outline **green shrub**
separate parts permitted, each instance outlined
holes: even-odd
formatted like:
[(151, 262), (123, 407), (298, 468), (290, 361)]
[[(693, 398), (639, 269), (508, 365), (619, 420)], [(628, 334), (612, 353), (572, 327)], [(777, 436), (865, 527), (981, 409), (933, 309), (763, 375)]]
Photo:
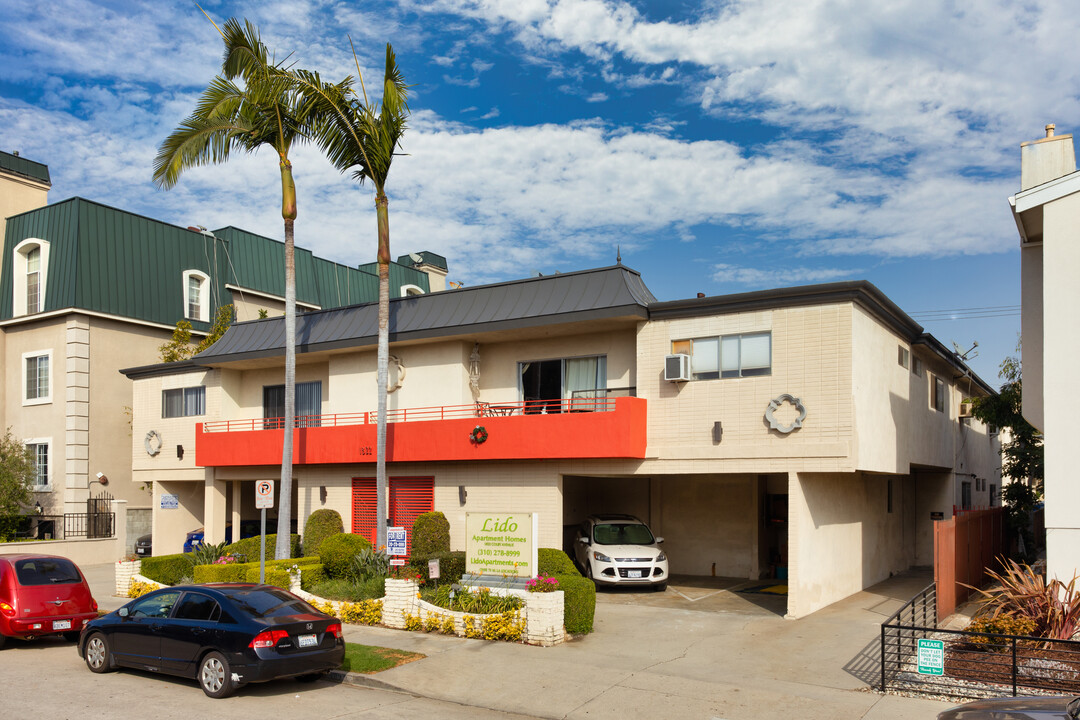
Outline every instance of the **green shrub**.
[[(412, 577), (419, 575), (426, 585), (447, 585), (459, 582), (465, 571), (465, 551), (449, 551), (434, 554), (429, 556), (421, 556), (413, 553), (404, 569), (406, 575)], [(437, 558), (440, 562), (439, 579), (432, 581), (429, 575), (428, 561)]]
[[(246, 562), (258, 562), (261, 539), (260, 535), (242, 539), (225, 547), (226, 554), (241, 555)], [(266, 534), (266, 552), (264, 557), (268, 561), (274, 559), (276, 540), (276, 534)], [(296, 534), (291, 534), (291, 558), (296, 558), (300, 556), (300, 536)]]
[(991, 634), (1022, 636), (1030, 636), (1037, 630), (1037, 624), (1035, 620), (1027, 617), (1017, 617), (1002, 616), (994, 618), (977, 617), (964, 629), (969, 632), (980, 633), (987, 633), (987, 635), (964, 636), (963, 640), (979, 648), (994, 651), (1006, 651), (1010, 645), (1010, 641), (1004, 638), (992, 637)]
[(321, 544), (319, 556), (325, 573), (329, 579), (346, 579), (351, 571), (353, 559), (365, 549), (371, 547), (371, 543), (361, 535), (349, 533), (330, 536)]
[(450, 531), (449, 524), (444, 514), (438, 511), (434, 511), (422, 514), (414, 521), (411, 550), (412, 556), (427, 557), (450, 551)]
[(313, 588), (327, 579), (322, 564), (303, 565), (301, 576), (301, 587), (304, 591), (315, 594)]
[(537, 573), (547, 576), (568, 575), (581, 575), (574, 563), (566, 553), (561, 550), (549, 548), (538, 548), (538, 564)]
[(384, 578), (388, 575), (390, 564), (390, 557), (384, 552), (368, 547), (360, 551), (352, 560), (349, 577), (355, 581), (360, 582), (372, 577)]
[[(281, 567), (265, 566), (264, 570), (265, 580), (265, 584), (276, 586), (288, 590), (291, 585), (290, 576), (286, 569)], [(245, 573), (244, 582), (255, 583), (259, 582), (260, 569), (258, 563), (253, 564), (245, 564)]]
[(564, 624), (567, 632), (574, 635), (592, 633), (595, 612), (596, 598), (596, 588), (592, 581), (575, 572), (575, 575), (556, 575), (559, 589), (564, 592)]
[(185, 554), (167, 555), (143, 558), (140, 574), (157, 582), (167, 585), (177, 585), (183, 577), (191, 574), (192, 566)]
[(325, 539), (333, 535), (345, 533), (341, 516), (337, 511), (326, 508), (315, 510), (305, 522), (303, 541), (303, 551), (306, 556), (318, 555), (319, 549)]
[(341, 579), (334, 579), (324, 580), (312, 586), (308, 592), (325, 599), (354, 602), (383, 598), (385, 594), (384, 577), (371, 577), (359, 582)]
[(194, 566), (193, 582), (200, 584), (222, 582), (245, 582), (246, 564), (231, 563), (229, 564), (211, 564)]

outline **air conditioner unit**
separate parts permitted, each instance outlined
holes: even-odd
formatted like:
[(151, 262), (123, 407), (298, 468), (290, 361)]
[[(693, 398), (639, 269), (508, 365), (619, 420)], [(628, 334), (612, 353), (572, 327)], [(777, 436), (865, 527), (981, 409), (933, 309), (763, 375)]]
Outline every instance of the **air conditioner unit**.
[(973, 406), (969, 403), (961, 403), (959, 407), (959, 418), (969, 418), (973, 417)]
[(686, 354), (672, 354), (665, 357), (664, 378), (665, 380), (673, 382), (689, 380), (689, 368), (690, 356)]

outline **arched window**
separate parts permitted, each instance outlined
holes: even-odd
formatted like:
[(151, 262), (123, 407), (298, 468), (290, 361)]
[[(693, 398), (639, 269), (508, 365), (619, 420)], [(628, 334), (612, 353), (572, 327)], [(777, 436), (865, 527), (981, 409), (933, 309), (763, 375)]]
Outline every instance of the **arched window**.
[(183, 273), (183, 285), (185, 318), (194, 321), (209, 322), (210, 310), (210, 281), (209, 276), (199, 270), (188, 270)]
[(411, 284), (406, 284), (401, 286), (400, 290), (401, 292), (401, 297), (414, 296), (425, 294), (423, 289), (418, 286)]
[(28, 239), (21, 242), (15, 247), (13, 261), (13, 315), (18, 316), (38, 313), (44, 310), (46, 293), (49, 247), (49, 242), (37, 239)]

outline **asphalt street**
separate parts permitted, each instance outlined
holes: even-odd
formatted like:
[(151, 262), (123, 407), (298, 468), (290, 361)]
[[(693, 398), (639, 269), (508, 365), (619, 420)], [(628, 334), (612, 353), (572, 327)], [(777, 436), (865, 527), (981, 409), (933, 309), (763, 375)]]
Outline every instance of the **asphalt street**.
[(0, 718), (27, 720), (45, 719), (54, 720), (197, 720), (220, 718), (233, 720), (287, 718), (294, 720), (376, 718), (394, 720), (467, 720), (509, 720), (527, 717), (409, 695), (405, 693), (320, 682), (305, 684), (288, 680), (246, 686), (232, 697), (216, 700), (206, 697), (195, 681), (129, 670), (97, 675), (90, 672), (76, 652), (75, 644), (49, 638), (33, 642), (9, 641), (0, 652), (0, 674), (5, 685), (0, 697)]

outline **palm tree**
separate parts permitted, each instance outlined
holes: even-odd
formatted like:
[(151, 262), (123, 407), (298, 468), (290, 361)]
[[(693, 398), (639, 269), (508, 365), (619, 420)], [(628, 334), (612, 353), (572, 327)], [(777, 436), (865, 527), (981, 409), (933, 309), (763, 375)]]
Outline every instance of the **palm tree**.
[[(164, 140), (154, 161), (154, 182), (165, 190), (173, 187), (185, 170), (198, 166), (227, 162), (234, 150), (252, 154), (264, 146), (271, 148), (277, 155), (280, 173), (285, 240), (285, 332), (286, 338), (284, 434), (275, 557), (281, 559), (290, 557), (293, 432), (295, 420), (295, 361), (296, 285), (294, 251), (294, 224), (297, 214), (296, 194), (289, 154), (292, 147), (310, 137), (316, 117), (292, 88), (284, 68), (272, 61), (254, 26), (245, 20), (243, 25), (233, 17), (218, 30), (224, 40), (225, 50), (221, 75), (215, 77), (197, 101), (195, 110)], [(234, 82), (238, 77), (243, 81), (242, 87)]]
[(352, 170), (352, 175), (361, 185), (367, 179), (374, 185), (378, 232), (378, 271), (379, 281), (377, 383), (378, 393), (376, 479), (377, 528), (376, 547), (386, 546), (386, 469), (385, 464), (388, 374), (389, 280), (390, 249), (389, 244), (388, 202), (385, 185), (392, 161), (405, 130), (409, 110), (407, 102), (408, 88), (398, 68), (392, 46), (387, 42), (382, 102), (369, 102), (354, 49), (354, 59), (363, 97), (356, 96), (351, 77), (335, 85), (323, 83), (317, 73), (299, 70), (293, 72), (299, 92), (316, 107), (320, 121), (314, 138), (333, 165), (343, 172)]

